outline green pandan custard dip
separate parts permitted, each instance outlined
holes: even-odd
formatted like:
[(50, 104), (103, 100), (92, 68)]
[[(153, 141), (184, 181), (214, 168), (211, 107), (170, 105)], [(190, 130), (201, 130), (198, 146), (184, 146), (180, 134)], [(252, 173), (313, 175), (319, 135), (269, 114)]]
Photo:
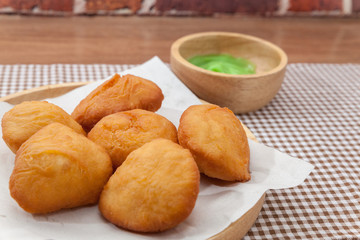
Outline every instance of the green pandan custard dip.
[(199, 55), (189, 58), (188, 61), (193, 64), (204, 69), (212, 71), (221, 73), (234, 74), (256, 74), (256, 68), (255, 64), (243, 58), (236, 58), (230, 55), (226, 54), (210, 54), (208, 55)]

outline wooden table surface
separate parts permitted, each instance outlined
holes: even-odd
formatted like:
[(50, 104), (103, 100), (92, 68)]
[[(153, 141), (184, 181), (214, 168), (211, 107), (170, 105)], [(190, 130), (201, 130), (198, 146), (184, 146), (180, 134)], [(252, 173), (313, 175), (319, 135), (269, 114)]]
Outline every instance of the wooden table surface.
[(22, 63), (26, 64), (75, 63), (139, 64), (157, 55), (165, 62), (169, 62), (169, 53), (172, 42), (184, 35), (204, 31), (228, 31), (248, 34), (262, 38), (272, 42), (283, 48), (288, 55), (290, 63), (300, 62), (345, 63), (360, 63), (360, 20), (356, 19), (328, 18), (271, 18), (230, 16), (210, 17), (135, 17), (106, 16), (100, 17), (39, 17), (8, 15), (0, 15), (0, 64), (13, 64)]

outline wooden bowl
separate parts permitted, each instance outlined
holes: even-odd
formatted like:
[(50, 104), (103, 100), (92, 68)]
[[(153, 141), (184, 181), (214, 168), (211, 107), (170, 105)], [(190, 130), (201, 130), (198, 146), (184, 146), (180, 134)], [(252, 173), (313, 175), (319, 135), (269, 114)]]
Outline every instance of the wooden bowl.
[[(170, 63), (172, 71), (178, 76), (178, 78), (200, 98), (204, 100), (221, 106), (230, 108), (234, 113), (244, 113), (257, 110), (268, 104), (278, 92), (283, 81), (287, 63), (287, 56), (283, 50), (271, 43), (261, 39), (243, 34), (224, 32), (205, 32), (185, 36), (175, 41), (171, 47), (171, 54)], [(241, 57), (249, 60), (256, 65), (256, 73), (249, 75), (234, 75), (214, 72), (200, 68), (187, 61), (187, 59), (197, 55), (214, 54), (219, 54), (221, 53), (229, 54), (235, 57)]]

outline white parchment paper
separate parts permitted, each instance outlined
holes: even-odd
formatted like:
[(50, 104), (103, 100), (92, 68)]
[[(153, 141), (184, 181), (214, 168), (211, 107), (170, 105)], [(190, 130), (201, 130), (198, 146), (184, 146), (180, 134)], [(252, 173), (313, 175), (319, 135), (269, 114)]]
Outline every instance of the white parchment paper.
[[(249, 140), (250, 148), (250, 158), (251, 181), (244, 183), (231, 183), (218, 185), (213, 184), (211, 180), (205, 177), (201, 177), (200, 192), (194, 210), (186, 220), (173, 229), (157, 234), (139, 234), (120, 229), (105, 220), (98, 210), (97, 206), (83, 207), (67, 210), (45, 215), (34, 215), (24, 212), (11, 197), (8, 188), (9, 178), (13, 168), (15, 155), (9, 150), (1, 137), (0, 144), (0, 239), (195, 239), (206, 239), (222, 231), (248, 211), (259, 200), (263, 193), (270, 189), (278, 189), (294, 187), (302, 183), (313, 169), (313, 165), (256, 142)], [(189, 105), (200, 104), (199, 99), (179, 80), (159, 58), (155, 57), (145, 63), (125, 72), (140, 76), (153, 81), (162, 89), (165, 99), (161, 109), (157, 112), (166, 117), (177, 126), (182, 113)], [(60, 97), (47, 100), (56, 104), (71, 113), (77, 103), (93, 90), (97, 86), (104, 81), (100, 81), (74, 90)], [(0, 103), (0, 118), (7, 111), (11, 109), (12, 105), (5, 103)]]

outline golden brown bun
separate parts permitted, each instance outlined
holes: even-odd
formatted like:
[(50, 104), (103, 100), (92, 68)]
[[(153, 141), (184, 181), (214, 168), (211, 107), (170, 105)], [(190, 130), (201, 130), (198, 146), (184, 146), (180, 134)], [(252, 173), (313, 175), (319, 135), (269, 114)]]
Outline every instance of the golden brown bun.
[(195, 205), (199, 189), (199, 184), (200, 178), (198, 169), (194, 160), (190, 152), (179, 145), (167, 139), (157, 139), (144, 145), (131, 153), (106, 184), (100, 197), (99, 208), (104, 217), (114, 224), (120, 227), (135, 231), (144, 232), (157, 232), (169, 229), (177, 225), (188, 217)]
[(59, 123), (53, 123), (41, 129), (26, 141), (17, 152), (15, 162), (15, 166), (10, 179), (9, 186), (11, 195), (25, 211), (32, 213), (47, 213), (66, 208), (71, 208), (96, 203), (103, 188), (112, 173), (112, 167), (110, 158), (105, 150), (82, 135)]
[(44, 101), (26, 101), (15, 106), (3, 116), (2, 123), (3, 138), (5, 142), (14, 153), (18, 150), (22, 143), (24, 142), (35, 133), (42, 128), (47, 125), (54, 122), (58, 122), (67, 126), (73, 129), (77, 132), (85, 135), (86, 134), (82, 128), (71, 116), (58, 106)]
[(107, 150), (112, 160), (114, 169), (121, 165), (125, 160), (129, 153), (145, 144), (146, 143), (157, 138), (165, 138), (177, 143), (177, 129), (171, 122), (164, 117), (149, 111), (138, 109), (120, 112), (109, 115), (100, 120), (92, 129), (88, 134), (89, 139), (102, 146)]
[(234, 115), (232, 111), (226, 108), (221, 108), (215, 105), (208, 104), (206, 105), (195, 105), (188, 108), (181, 117), (178, 132), (178, 137), (180, 145), (190, 150), (201, 172), (210, 177), (216, 178), (229, 181), (246, 181), (250, 180), (249, 164), (250, 152), (246, 134), (238, 118)]
[(164, 97), (160, 88), (154, 83), (148, 80), (128, 74), (121, 77), (116, 73), (111, 79), (103, 83), (89, 94), (86, 98), (82, 100), (72, 113), (72, 117), (79, 123), (80, 123), (87, 132), (101, 119), (106, 116), (113, 113), (134, 109), (142, 109), (152, 111), (154, 112), (160, 108)]

